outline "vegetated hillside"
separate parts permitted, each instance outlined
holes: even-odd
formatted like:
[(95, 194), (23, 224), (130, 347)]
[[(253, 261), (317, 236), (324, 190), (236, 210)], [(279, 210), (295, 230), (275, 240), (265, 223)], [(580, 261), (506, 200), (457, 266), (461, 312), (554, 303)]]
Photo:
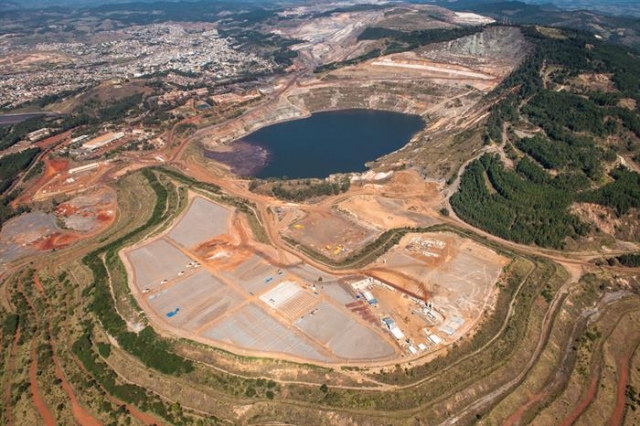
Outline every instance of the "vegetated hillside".
[(597, 233), (597, 223), (590, 224), (570, 212), (570, 207), (576, 203), (591, 203), (602, 206), (617, 217), (625, 217), (632, 226), (638, 221), (637, 210), (640, 206), (640, 174), (617, 165), (620, 156), (637, 171), (640, 148), (640, 57), (627, 48), (598, 41), (590, 35), (568, 30), (554, 31), (550, 37), (544, 29), (527, 28), (523, 31), (535, 48), (528, 59), (493, 94), (501, 99), (491, 110), (484, 137), (487, 144), (500, 143), (515, 166), (511, 169), (506, 168), (498, 157), (486, 156), (473, 162), (462, 175), (460, 190), (451, 199), (452, 207), (462, 219), (493, 234), (521, 243), (562, 249), (570, 240)]

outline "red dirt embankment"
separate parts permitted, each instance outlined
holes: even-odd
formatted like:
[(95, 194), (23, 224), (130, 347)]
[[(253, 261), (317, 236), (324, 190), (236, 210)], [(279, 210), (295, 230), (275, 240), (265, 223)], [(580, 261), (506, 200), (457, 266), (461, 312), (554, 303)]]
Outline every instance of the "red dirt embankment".
[[(55, 426), (56, 422), (55, 418), (49, 407), (41, 394), (37, 378), (38, 367), (37, 348), (37, 340), (33, 338), (31, 346), (31, 361), (29, 369), (29, 377), (32, 396), (32, 400), (43, 421), (46, 426)], [(24, 295), (36, 318), (36, 323), (40, 325), (40, 315), (35, 308), (27, 294), (23, 292)], [(41, 284), (38, 280), (34, 278), (34, 285), (42, 295), (43, 293), (43, 289)], [(22, 283), (19, 284), (22, 288)]]
[(542, 392), (544, 393), (539, 393), (534, 395), (530, 397), (527, 403), (522, 406), (515, 412), (505, 420), (504, 426), (514, 426), (520, 423), (522, 417), (527, 410), (537, 402), (541, 400), (546, 396), (547, 392)]
[(71, 233), (63, 233), (57, 232), (35, 242), (34, 245), (35, 248), (41, 251), (48, 251), (54, 249), (60, 249), (68, 246), (78, 240), (79, 240), (78, 236)]
[(42, 418), (45, 425), (48, 426), (55, 426), (56, 422), (55, 418), (42, 396), (39, 387), (37, 379), (38, 365), (37, 360), (36, 341), (33, 340), (31, 351), (31, 359), (32, 359), (29, 370), (29, 377), (32, 395), (32, 399), (35, 406)]
[(574, 424), (579, 417), (588, 407), (591, 403), (596, 393), (599, 381), (599, 371), (597, 371), (592, 375), (592, 380), (588, 388), (585, 396), (574, 409), (563, 421), (559, 426), (570, 426)]
[[(73, 416), (77, 423), (83, 426), (98, 426), (102, 424), (95, 419), (85, 410), (79, 404), (71, 387), (67, 382), (58, 360), (54, 354), (53, 359), (55, 366), (56, 377), (61, 380), (63, 389), (67, 394), (71, 402)], [(131, 405), (125, 404), (121, 401), (107, 394), (107, 396), (111, 402), (117, 405), (125, 405), (130, 414), (140, 422), (147, 425), (158, 425), (162, 424), (156, 418), (149, 414), (140, 411), (135, 407)], [(36, 272), (34, 275), (34, 285), (45, 298), (49, 302), (44, 293), (44, 289)], [(46, 426), (55, 425), (55, 420), (51, 423), (47, 423), (47, 418), (43, 415)], [(53, 349), (55, 343), (51, 339), (50, 343)], [(34, 375), (37, 371), (37, 364), (34, 373)], [(36, 402), (34, 392), (34, 403)]]
[(617, 358), (617, 364), (619, 375), (617, 383), (617, 390), (616, 405), (613, 413), (608, 423), (608, 426), (617, 426), (622, 425), (626, 407), (626, 395), (625, 393), (628, 382), (629, 368), (630, 358), (633, 353), (632, 349), (630, 353), (622, 355)]
[(91, 416), (79, 403), (71, 387), (67, 381), (57, 358), (53, 355), (53, 359), (55, 366), (56, 377), (61, 380), (61, 384), (71, 403), (72, 414), (77, 423), (83, 426), (102, 426), (102, 424)]

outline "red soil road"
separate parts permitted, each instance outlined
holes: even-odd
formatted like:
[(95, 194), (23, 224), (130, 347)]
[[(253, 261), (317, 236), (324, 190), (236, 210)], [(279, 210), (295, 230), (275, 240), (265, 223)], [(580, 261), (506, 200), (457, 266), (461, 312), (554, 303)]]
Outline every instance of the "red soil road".
[(534, 395), (530, 397), (526, 404), (522, 406), (515, 412), (505, 420), (503, 426), (513, 426), (519, 424), (524, 414), (532, 405), (541, 400), (545, 397), (547, 392), (542, 392), (544, 393), (539, 393)]
[(160, 425), (162, 424), (151, 415), (140, 411), (136, 408), (130, 405), (126, 405), (127, 408), (130, 414), (138, 420), (143, 423), (150, 426), (156, 425)]
[(106, 393), (107, 398), (113, 403), (119, 406), (124, 404), (131, 416), (132, 416), (142, 423), (149, 426), (162, 425), (155, 417), (147, 413), (141, 412), (135, 407), (131, 405), (124, 403), (118, 399)]
[(56, 159), (50, 160), (47, 154), (49, 150), (68, 137), (71, 133), (71, 131), (67, 131), (67, 132), (48, 138), (34, 144), (36, 146), (42, 149), (44, 151), (39, 155), (38, 160), (44, 161), (45, 169), (43, 176), (38, 179), (35, 183), (29, 185), (30, 189), (24, 192), (18, 197), (12, 201), (11, 205), (14, 209), (19, 205), (28, 202), (30, 198), (30, 194), (35, 188), (39, 188), (45, 184), (53, 177), (60, 172), (66, 170), (68, 166), (68, 160), (64, 159)]
[(44, 150), (48, 149), (53, 147), (64, 140), (72, 134), (72, 130), (65, 131), (66, 132), (46, 138), (34, 144), (36, 146)]
[(70, 399), (72, 412), (74, 418), (79, 425), (84, 426), (102, 426), (102, 424), (91, 416), (79, 403), (71, 387), (67, 381), (57, 358), (54, 353), (53, 358), (52, 356), (55, 366), (56, 377), (61, 380), (62, 386), (69, 399)]
[(44, 295), (44, 290), (42, 285), (37, 274), (34, 274), (34, 284), (37, 290), (39, 291), (41, 295)]
[(586, 394), (584, 398), (575, 408), (563, 421), (559, 426), (570, 426), (574, 424), (582, 413), (584, 412), (591, 403), (596, 393), (599, 381), (599, 370), (595, 372)]
[(79, 239), (79, 237), (70, 233), (53, 233), (47, 237), (39, 240), (34, 243), (35, 248), (41, 251), (48, 251), (54, 249), (58, 249), (66, 247), (73, 243)]
[(13, 368), (15, 363), (15, 356), (17, 348), (18, 342), (21, 332), (20, 325), (18, 325), (14, 338), (9, 356), (9, 361), (5, 373), (6, 380), (4, 392), (4, 404), (6, 412), (7, 424), (9, 426), (13, 426), (13, 421), (11, 407), (11, 377), (13, 372)]
[(615, 426), (622, 425), (624, 418), (626, 406), (626, 396), (625, 391), (628, 383), (629, 367), (629, 359), (633, 352), (632, 350), (630, 354), (621, 355), (617, 360), (617, 364), (619, 373), (618, 382), (616, 404), (614, 411), (608, 423), (608, 426)]
[[(142, 423), (150, 426), (155, 425), (161, 425), (163, 424), (150, 414), (139, 411), (136, 407), (125, 403), (117, 398), (109, 394), (102, 386), (98, 384), (99, 388), (104, 391), (105, 397), (115, 405), (120, 406), (124, 405), (127, 409), (130, 414)], [(85, 373), (89, 375), (89, 373), (80, 362), (81, 361), (77, 360), (78, 365), (81, 370)]]
[(33, 402), (41, 416), (45, 426), (55, 426), (56, 422), (55, 418), (43, 398), (40, 391), (37, 380), (37, 376), (38, 366), (35, 340), (33, 340), (31, 352), (31, 357), (32, 359), (29, 370), (29, 376), (32, 395)]

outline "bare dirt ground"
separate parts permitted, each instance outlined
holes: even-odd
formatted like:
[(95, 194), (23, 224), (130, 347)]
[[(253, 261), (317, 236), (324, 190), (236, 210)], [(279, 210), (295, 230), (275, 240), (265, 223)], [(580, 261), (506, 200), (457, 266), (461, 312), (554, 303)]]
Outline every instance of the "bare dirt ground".
[(343, 258), (356, 251), (378, 236), (379, 232), (361, 226), (334, 212), (328, 213), (314, 211), (309, 213), (302, 219), (291, 224), (286, 232), (288, 236), (314, 250), (330, 257), (338, 259)]
[(351, 56), (353, 52), (359, 52), (366, 43), (362, 42), (355, 43), (358, 35), (367, 26), (373, 24), (382, 17), (382, 13), (377, 11), (369, 11), (365, 12), (345, 13), (332, 14), (331, 16), (306, 21), (293, 28), (284, 28), (277, 31), (291, 38), (304, 40), (308, 41), (291, 47), (307, 59), (318, 65), (330, 62), (339, 61)]
[(56, 213), (64, 222), (67, 228), (77, 231), (89, 233), (94, 233), (107, 226), (112, 222), (115, 217), (116, 209), (117, 205), (115, 192), (108, 187), (103, 186), (73, 198), (66, 202), (59, 205), (56, 209)]
[(345, 212), (357, 221), (363, 221), (369, 226), (373, 226), (382, 230), (407, 226), (430, 226), (439, 222), (440, 215), (438, 211), (443, 205), (444, 201), (439, 191), (441, 185), (433, 182), (425, 182), (416, 172), (403, 171), (394, 174), (384, 185), (368, 184), (363, 187), (361, 191), (350, 193), (348, 197), (342, 198), (334, 205), (340, 210)]
[(0, 262), (6, 263), (23, 256), (38, 252), (38, 246), (42, 244), (44, 240), (51, 236), (63, 232), (58, 228), (54, 215), (36, 211), (37, 212), (28, 213), (12, 219), (3, 224), (0, 234)]
[[(393, 249), (375, 263), (365, 270), (368, 274), (407, 289), (432, 304), (433, 315), (425, 320), (424, 316), (416, 324), (412, 325), (414, 338), (426, 338), (421, 328), (426, 328), (430, 334), (435, 334), (444, 340), (454, 340), (472, 330), (485, 312), (491, 308), (496, 290), (494, 284), (502, 272), (502, 268), (508, 264), (508, 260), (483, 246), (450, 233), (429, 233), (425, 234), (409, 234)], [(422, 306), (414, 301), (410, 309), (405, 308), (405, 312), (420, 311)], [(388, 292), (378, 292), (383, 307), (387, 302)]]
[(34, 52), (26, 54), (15, 54), (4, 56), (0, 61), (0, 71), (4, 73), (23, 72), (31, 68), (44, 66), (59, 65), (72, 62), (70, 58), (66, 55), (55, 52)]

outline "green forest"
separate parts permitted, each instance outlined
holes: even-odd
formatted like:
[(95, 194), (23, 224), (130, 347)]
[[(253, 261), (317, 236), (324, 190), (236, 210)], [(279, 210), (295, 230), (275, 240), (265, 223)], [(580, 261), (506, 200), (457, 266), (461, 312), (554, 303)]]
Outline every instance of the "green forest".
[(472, 162), (463, 175), (459, 191), (451, 199), (451, 205), (460, 218), (471, 224), (500, 237), (524, 244), (534, 244), (545, 247), (562, 248), (566, 237), (575, 237), (586, 234), (589, 230), (588, 226), (580, 222), (578, 218), (568, 213), (567, 208), (573, 200), (571, 193), (562, 188), (565, 181), (538, 177), (537, 181), (527, 178), (528, 174), (534, 174), (532, 163), (527, 166), (530, 170), (517, 172), (506, 170), (498, 156), (486, 154), (478, 160)]
[[(567, 237), (585, 236), (591, 228), (567, 210), (573, 202), (589, 202), (609, 207), (619, 215), (625, 214), (632, 208), (640, 207), (640, 175), (624, 168), (616, 168), (607, 174), (605, 165), (612, 164), (618, 158), (614, 148), (603, 143), (608, 137), (628, 130), (638, 136), (640, 127), (638, 112), (617, 106), (621, 97), (640, 100), (640, 58), (625, 47), (598, 42), (591, 35), (563, 29), (566, 39), (544, 37), (533, 28), (522, 28), (533, 49), (527, 60), (491, 94), (500, 100), (492, 107), (485, 134), (485, 143), (502, 142), (502, 128), (505, 123), (518, 124), (526, 121), (539, 127), (542, 131), (530, 137), (518, 138), (511, 142), (525, 155), (517, 160), (514, 170), (505, 169), (499, 157), (487, 154), (470, 164), (462, 176), (460, 189), (451, 199), (452, 207), (458, 216), (469, 223), (501, 237), (520, 243), (563, 249)], [(540, 71), (552, 65), (551, 83), (563, 84), (581, 72), (608, 73), (618, 92), (608, 93), (587, 90), (579, 93), (546, 88)]]

